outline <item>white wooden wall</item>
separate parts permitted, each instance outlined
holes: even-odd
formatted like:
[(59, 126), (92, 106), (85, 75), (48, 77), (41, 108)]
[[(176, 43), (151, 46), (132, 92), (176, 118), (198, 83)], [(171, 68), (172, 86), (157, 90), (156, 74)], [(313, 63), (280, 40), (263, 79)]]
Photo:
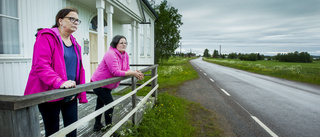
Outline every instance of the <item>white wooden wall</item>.
[(20, 17), (19, 15), (20, 21), (19, 19), (20, 28), (21, 48), (22, 53), (23, 57), (32, 58), (33, 50), (33, 46), (36, 38), (35, 35), (37, 32), (36, 30), (39, 28), (50, 28), (54, 25), (56, 13), (63, 7), (65, 7), (65, 0), (53, 0), (55, 1), (49, 0), (21, 0), (19, 1)]
[[(33, 48), (36, 37), (35, 36), (37, 28), (50, 28), (54, 25), (55, 21), (55, 17), (58, 11), (63, 8), (67, 6), (71, 6), (77, 8), (79, 12), (79, 18), (82, 22), (77, 31), (73, 34), (84, 51), (83, 47), (84, 40), (89, 39), (89, 25), (92, 18), (98, 14), (96, 14), (97, 10), (94, 8), (88, 8), (88, 6), (80, 4), (76, 2), (65, 0), (18, 0), (19, 17), (20, 47), (21, 54), (18, 56), (0, 56), (0, 95), (23, 95), (26, 84), (31, 67), (33, 52)], [(138, 44), (130, 48), (132, 48), (133, 54), (130, 58), (130, 64), (154, 64), (154, 42), (153, 29), (154, 23), (155, 22), (151, 21), (151, 42), (151, 52), (152, 52), (150, 57), (140, 57)], [(126, 36), (128, 33), (127, 28), (117, 20), (113, 20), (113, 25), (114, 35), (119, 34)], [(90, 55), (83, 54), (83, 62), (84, 68), (86, 72), (86, 82), (90, 82)], [(148, 21), (153, 19), (148, 15), (153, 13), (146, 13), (145, 15)], [(130, 7), (135, 12), (140, 11), (135, 7)], [(136, 0), (132, 0), (131, 6), (138, 2)], [(123, 3), (126, 2), (123, 0), (119, 0)], [(107, 42), (108, 44), (111, 42)]]
[(28, 78), (28, 74), (30, 70), (31, 66), (31, 64), (30, 59), (24, 59), (19, 58), (15, 59), (1, 59), (0, 62), (0, 84), (1, 90), (0, 88), (0, 93), (6, 95), (23, 95), (26, 83), (26, 79)]
[(18, 0), (19, 26), (20, 48), (21, 54), (17, 56), (6, 55), (0, 57), (0, 95), (23, 95), (27, 80), (31, 67), (31, 63), (33, 51), (33, 47), (35, 40), (35, 36), (37, 28), (51, 27), (54, 23), (56, 13), (61, 7), (65, 7), (65, 0), (27, 0)]

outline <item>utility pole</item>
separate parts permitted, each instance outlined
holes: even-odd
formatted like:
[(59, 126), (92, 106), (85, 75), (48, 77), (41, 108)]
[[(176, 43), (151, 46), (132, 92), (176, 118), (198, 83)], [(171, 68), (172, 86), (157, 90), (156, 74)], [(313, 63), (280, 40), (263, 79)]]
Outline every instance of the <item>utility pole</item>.
[(220, 46), (220, 59), (221, 57), (221, 44)]

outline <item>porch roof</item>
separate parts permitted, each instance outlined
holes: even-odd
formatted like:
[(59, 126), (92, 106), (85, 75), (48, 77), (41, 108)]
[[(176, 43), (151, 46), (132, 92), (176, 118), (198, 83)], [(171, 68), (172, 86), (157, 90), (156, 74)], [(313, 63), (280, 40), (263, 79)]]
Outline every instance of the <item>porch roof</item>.
[[(139, 22), (143, 22), (144, 19), (142, 11), (146, 10), (150, 10), (154, 17), (155, 17), (155, 21), (158, 17), (158, 16), (155, 11), (151, 6), (148, 0), (140, 0), (149, 8), (141, 10), (144, 7), (139, 4), (139, 0), (138, 1), (138, 6), (140, 10), (139, 10), (140, 13), (135, 13), (130, 9), (129, 8), (123, 9), (123, 5), (117, 4), (120, 3), (119, 0), (105, 0), (106, 4), (110, 4), (115, 7), (114, 8), (113, 18), (119, 21), (124, 24), (130, 24), (133, 18)], [(91, 9), (95, 9), (96, 7), (96, 0), (70, 0), (70, 1), (79, 3)]]

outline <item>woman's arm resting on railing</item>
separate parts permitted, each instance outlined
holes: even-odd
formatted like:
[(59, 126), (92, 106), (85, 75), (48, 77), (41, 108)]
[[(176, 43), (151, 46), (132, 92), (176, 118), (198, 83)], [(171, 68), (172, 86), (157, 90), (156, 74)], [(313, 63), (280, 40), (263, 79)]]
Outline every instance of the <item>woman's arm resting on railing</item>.
[(142, 80), (144, 78), (144, 74), (142, 73), (140, 73), (142, 72), (138, 70), (134, 71), (130, 70), (125, 72), (125, 76), (133, 76), (137, 78), (138, 80)]
[(61, 89), (64, 88), (69, 89), (67, 88), (72, 88), (76, 87), (76, 82), (72, 80), (67, 80), (69, 81), (65, 81), (60, 87)]

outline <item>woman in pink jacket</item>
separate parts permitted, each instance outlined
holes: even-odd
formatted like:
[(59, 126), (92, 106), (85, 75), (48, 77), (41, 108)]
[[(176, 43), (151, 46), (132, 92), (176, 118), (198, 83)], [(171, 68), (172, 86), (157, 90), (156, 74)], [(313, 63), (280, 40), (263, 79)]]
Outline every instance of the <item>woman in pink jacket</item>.
[[(77, 84), (81, 84), (85, 83), (85, 73), (82, 65), (81, 56), (81, 48), (74, 38), (71, 34), (77, 30), (78, 26), (81, 22), (78, 18), (78, 10), (71, 8), (67, 8), (60, 10), (56, 16), (56, 23), (52, 28), (42, 29), (38, 31), (33, 54), (32, 66), (25, 91), (25, 95), (33, 94), (41, 92), (45, 92), (49, 90), (67, 88), (74, 88)], [(87, 103), (86, 93), (83, 92), (78, 94), (63, 98), (61, 98), (46, 102), (38, 105), (38, 107), (43, 119), (45, 128), (45, 135), (49, 136), (59, 130), (59, 116), (61, 110), (65, 127), (78, 120), (77, 99), (78, 98), (80, 103)], [(76, 137), (76, 129), (67, 135), (67, 137)]]
[[(109, 49), (105, 54), (102, 61), (101, 62), (98, 67), (95, 71), (92, 76), (91, 81), (97, 81), (106, 79), (114, 77), (131, 76), (135, 76), (138, 80), (142, 80), (144, 75), (139, 71), (138, 70), (134, 71), (130, 70), (129, 63), (129, 57), (127, 53), (125, 51), (127, 47), (126, 37), (120, 35), (116, 35), (110, 44), (110, 48)], [(115, 83), (114, 83), (95, 89), (93, 89), (95, 93), (98, 97), (97, 99), (96, 110), (97, 110), (108, 104), (112, 102), (113, 100), (111, 93), (111, 91), (119, 86), (120, 81)], [(112, 119), (113, 107), (105, 112), (105, 122), (106, 126), (110, 126), (112, 123)], [(100, 115), (95, 118), (94, 131), (99, 131), (104, 127), (101, 122), (101, 115)]]

